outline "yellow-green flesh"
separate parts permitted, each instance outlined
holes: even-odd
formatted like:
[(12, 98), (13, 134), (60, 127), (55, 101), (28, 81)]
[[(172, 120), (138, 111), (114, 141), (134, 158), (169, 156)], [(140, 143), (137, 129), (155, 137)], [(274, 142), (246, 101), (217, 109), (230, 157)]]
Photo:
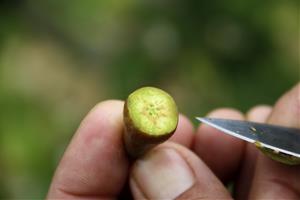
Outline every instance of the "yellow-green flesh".
[(168, 134), (173, 131), (176, 127), (178, 122), (178, 113), (176, 105), (172, 97), (167, 93), (157, 88), (149, 87), (144, 87), (137, 90), (130, 94), (127, 100), (128, 113), (131, 120), (135, 128), (143, 132), (152, 136), (159, 136), (163, 135)]
[(279, 162), (290, 165), (299, 165), (300, 163), (300, 158), (294, 157), (296, 156), (291, 156), (286, 154), (275, 152), (272, 150), (268, 148), (262, 147), (258, 147), (263, 153), (272, 159)]

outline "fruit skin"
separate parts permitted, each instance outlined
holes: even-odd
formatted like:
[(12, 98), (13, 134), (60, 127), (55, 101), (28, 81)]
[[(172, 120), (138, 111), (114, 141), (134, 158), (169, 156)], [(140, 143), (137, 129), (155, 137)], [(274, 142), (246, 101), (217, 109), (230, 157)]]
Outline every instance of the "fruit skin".
[[(123, 115), (124, 124), (125, 128), (124, 137), (123, 136), (125, 147), (127, 152), (131, 158), (136, 158), (141, 156), (149, 150), (155, 146), (165, 141), (172, 136), (175, 131), (177, 127), (178, 121), (178, 114), (177, 107), (174, 100), (169, 94), (164, 91), (157, 88), (151, 87), (144, 87), (137, 90), (130, 94), (125, 102), (124, 106)], [(133, 115), (135, 115), (135, 118), (149, 118), (150, 115), (145, 111), (138, 113), (131, 113), (135, 103), (140, 103), (144, 100), (143, 105), (146, 108), (151, 104), (156, 102), (151, 102), (151, 97), (148, 103), (148, 98), (144, 99), (138, 98), (134, 99), (135, 95), (139, 95), (143, 96), (144, 93), (147, 93), (147, 91), (150, 91), (151, 95), (158, 95), (154, 97), (156, 99), (158, 98), (163, 100), (162, 110), (171, 110), (171, 114), (168, 119), (172, 121), (172, 126), (165, 125), (165, 132), (161, 133), (156, 133), (150, 130), (149, 124), (137, 124), (133, 119)], [(156, 116), (150, 116), (155, 120), (159, 120), (163, 112), (157, 110)]]
[(255, 143), (256, 147), (260, 150), (267, 156), (274, 160), (284, 164), (291, 165), (300, 165), (300, 158), (286, 154), (279, 152), (275, 152), (274, 150), (264, 147), (262, 147), (259, 143)]

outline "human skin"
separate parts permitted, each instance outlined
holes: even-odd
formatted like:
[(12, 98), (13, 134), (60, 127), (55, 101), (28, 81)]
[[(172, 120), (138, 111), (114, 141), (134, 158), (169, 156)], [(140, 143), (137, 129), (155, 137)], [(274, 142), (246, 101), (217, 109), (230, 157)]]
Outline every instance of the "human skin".
[[(226, 135), (202, 123), (195, 131), (189, 120), (185, 116), (180, 115), (177, 129), (173, 136), (166, 142), (159, 145), (141, 158), (137, 159), (134, 163), (130, 163), (125, 153), (122, 138), (123, 129), (122, 114), (124, 101), (109, 100), (101, 103), (94, 107), (85, 118), (69, 144), (57, 168), (50, 187), (47, 198), (83, 199), (114, 199), (118, 197), (128, 179), (134, 199), (229, 199), (233, 197), (237, 199), (300, 199), (300, 166), (289, 166), (274, 161), (264, 155), (252, 145), (235, 138)], [(212, 111), (208, 116), (236, 119), (241, 119), (300, 128), (300, 82), (296, 86), (282, 96), (273, 107), (269, 106), (256, 106), (244, 114), (232, 108), (223, 108)], [(236, 180), (236, 189), (232, 197), (223, 184), (231, 180)]]

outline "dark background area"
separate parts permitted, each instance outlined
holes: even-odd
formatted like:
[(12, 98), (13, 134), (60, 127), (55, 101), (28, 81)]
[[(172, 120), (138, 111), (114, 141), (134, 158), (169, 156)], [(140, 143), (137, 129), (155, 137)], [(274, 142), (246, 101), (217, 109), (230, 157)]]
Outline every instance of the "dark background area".
[(255, 104), (273, 104), (281, 94), (299, 81), (299, 0), (262, 1), (256, 0), (203, 1), (193, 0), (188, 1), (172, 0), (109, 0), (105, 1), (27, 0), (0, 0), (0, 166), (0, 198), (44, 198), (54, 170), (69, 141), (81, 120), (96, 103), (108, 99), (125, 99), (130, 92), (139, 87), (149, 85), (159, 87), (169, 92), (175, 99), (181, 112), (185, 114), (196, 124), (193, 116), (202, 116), (212, 109), (220, 107), (234, 107), (245, 112)]

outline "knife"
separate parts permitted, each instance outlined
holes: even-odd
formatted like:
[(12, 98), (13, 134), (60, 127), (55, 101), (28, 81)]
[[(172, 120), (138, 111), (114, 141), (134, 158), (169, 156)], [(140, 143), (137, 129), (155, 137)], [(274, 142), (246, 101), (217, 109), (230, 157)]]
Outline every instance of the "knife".
[(223, 119), (213, 118), (206, 118), (196, 117), (196, 119), (221, 131), (232, 136), (236, 137), (251, 143), (255, 143), (257, 145), (271, 149), (276, 152), (287, 154), (293, 156), (300, 158), (300, 129), (267, 124), (236, 120)]

